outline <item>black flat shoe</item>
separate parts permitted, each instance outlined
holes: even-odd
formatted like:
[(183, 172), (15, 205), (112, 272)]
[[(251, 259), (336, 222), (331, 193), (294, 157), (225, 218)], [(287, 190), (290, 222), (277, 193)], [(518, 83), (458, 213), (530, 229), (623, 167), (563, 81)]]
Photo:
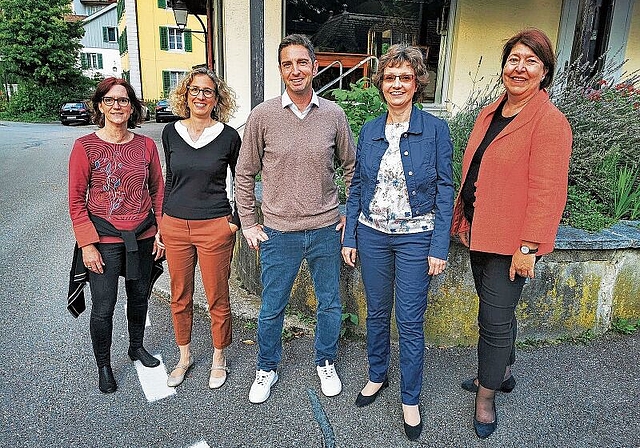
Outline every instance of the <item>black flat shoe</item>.
[(375, 401), (377, 397), (384, 388), (388, 387), (389, 383), (388, 384), (388, 379), (385, 379), (382, 384), (380, 388), (373, 394), (369, 396), (362, 395), (362, 393), (359, 393), (356, 399), (355, 404), (359, 407), (363, 407), (369, 405)]
[(99, 368), (99, 390), (103, 393), (112, 393), (117, 390), (117, 386), (112, 370), (111, 366), (105, 366)]
[(135, 349), (129, 348), (128, 354), (132, 361), (138, 360), (146, 367), (156, 367), (160, 365), (160, 361), (145, 350), (143, 346)]
[[(489, 423), (480, 422), (476, 419), (476, 415), (474, 410), (473, 426), (477, 436), (481, 439), (485, 439), (491, 435), (496, 429), (498, 420), (497, 414), (497, 410), (495, 406), (495, 400), (493, 404), (494, 412), (494, 421)], [(475, 402), (474, 407), (475, 409)]]
[[(516, 380), (512, 374), (510, 377), (502, 382), (501, 386), (498, 390), (505, 393), (509, 393), (515, 388)], [(461, 387), (466, 390), (475, 394), (478, 390), (478, 386), (475, 382), (478, 378), (471, 378), (461, 383)]]

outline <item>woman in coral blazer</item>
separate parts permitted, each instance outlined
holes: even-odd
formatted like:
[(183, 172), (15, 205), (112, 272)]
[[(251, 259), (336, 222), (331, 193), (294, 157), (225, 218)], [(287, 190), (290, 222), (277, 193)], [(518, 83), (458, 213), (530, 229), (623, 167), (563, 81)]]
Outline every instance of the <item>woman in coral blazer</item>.
[(463, 183), (455, 205), (452, 231), (470, 250), (471, 267), (479, 300), (478, 376), (462, 383), (462, 388), (476, 393), (474, 420), (474, 428), (479, 438), (487, 438), (498, 426), (494, 399), (496, 390), (510, 392), (516, 384), (510, 367), (515, 361), (515, 344), (517, 328), (515, 310), (527, 278), (534, 278), (535, 258), (551, 252), (566, 199), (568, 170), (572, 141), (571, 129), (564, 115), (551, 103), (546, 89), (552, 82), (555, 60), (551, 43), (545, 33), (535, 29), (527, 29), (512, 37), (504, 46), (502, 56), (502, 81), (506, 91), (499, 99), (481, 111), (473, 129), (464, 156), (462, 170)]

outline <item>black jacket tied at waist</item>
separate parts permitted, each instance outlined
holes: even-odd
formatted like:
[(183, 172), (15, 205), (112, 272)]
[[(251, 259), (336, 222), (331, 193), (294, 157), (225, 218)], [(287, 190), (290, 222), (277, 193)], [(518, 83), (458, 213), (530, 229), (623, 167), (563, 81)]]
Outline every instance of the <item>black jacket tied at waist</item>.
[[(130, 280), (140, 279), (140, 259), (138, 251), (137, 237), (141, 235), (152, 226), (156, 224), (155, 216), (151, 211), (143, 222), (132, 231), (121, 231), (115, 228), (111, 223), (104, 219), (96, 216), (90, 215), (91, 220), (100, 236), (113, 236), (122, 238), (127, 252), (126, 256), (125, 279)], [(83, 261), (82, 251), (76, 243), (74, 249), (73, 260), (70, 273), (69, 286), (67, 301), (67, 308), (74, 317), (78, 317), (86, 308), (83, 288), (88, 280), (88, 271)], [(154, 261), (151, 277), (151, 287), (163, 271), (163, 258)]]
[(140, 258), (138, 252), (137, 237), (141, 235), (152, 226), (156, 224), (155, 216), (151, 211), (145, 220), (132, 231), (121, 231), (116, 228), (108, 221), (97, 216), (89, 215), (90, 219), (94, 225), (99, 236), (108, 236), (119, 237), (123, 239), (126, 250), (126, 265), (125, 278), (128, 280), (136, 280), (140, 278)]

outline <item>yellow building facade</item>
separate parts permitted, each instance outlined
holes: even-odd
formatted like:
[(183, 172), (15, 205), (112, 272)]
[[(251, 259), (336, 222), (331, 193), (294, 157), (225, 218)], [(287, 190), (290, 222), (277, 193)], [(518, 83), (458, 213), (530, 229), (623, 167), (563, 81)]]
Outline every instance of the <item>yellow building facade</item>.
[[(147, 101), (165, 98), (169, 90), (174, 87), (183, 74), (190, 70), (193, 66), (206, 63), (203, 27), (195, 16), (190, 16), (186, 27), (183, 31), (177, 27), (170, 1), (164, 0), (118, 0), (118, 23), (119, 33), (123, 42), (120, 46), (123, 71), (123, 77), (129, 80), (140, 96)], [(206, 18), (202, 17), (203, 24), (206, 28)]]

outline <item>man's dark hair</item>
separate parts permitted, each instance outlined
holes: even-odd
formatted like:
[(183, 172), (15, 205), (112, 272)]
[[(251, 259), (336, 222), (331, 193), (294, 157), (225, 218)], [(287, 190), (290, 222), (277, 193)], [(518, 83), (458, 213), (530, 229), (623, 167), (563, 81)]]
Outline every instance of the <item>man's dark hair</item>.
[(278, 52), (278, 62), (280, 65), (281, 59), (281, 53), (283, 49), (289, 46), (294, 45), (299, 45), (304, 46), (307, 50), (312, 63), (316, 61), (315, 51), (313, 45), (309, 39), (305, 36), (301, 34), (292, 34), (284, 37), (279, 45)]

